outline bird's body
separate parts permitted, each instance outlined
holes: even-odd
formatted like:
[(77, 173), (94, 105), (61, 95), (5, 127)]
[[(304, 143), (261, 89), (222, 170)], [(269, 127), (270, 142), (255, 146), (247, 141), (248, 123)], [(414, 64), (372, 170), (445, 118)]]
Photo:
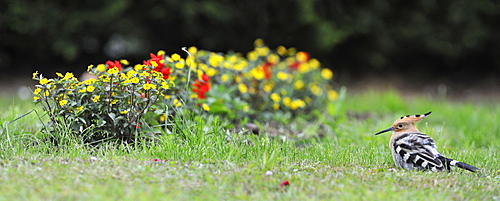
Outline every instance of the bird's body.
[(422, 133), (415, 127), (415, 123), (428, 116), (431, 112), (421, 115), (409, 115), (402, 117), (394, 122), (393, 126), (377, 133), (376, 135), (389, 131), (394, 131), (391, 137), (389, 145), (392, 151), (393, 160), (398, 168), (406, 169), (429, 170), (436, 172), (446, 170), (450, 170), (450, 166), (454, 166), (474, 172), (479, 169), (475, 167), (462, 162), (447, 158), (437, 150), (434, 140), (426, 134)]

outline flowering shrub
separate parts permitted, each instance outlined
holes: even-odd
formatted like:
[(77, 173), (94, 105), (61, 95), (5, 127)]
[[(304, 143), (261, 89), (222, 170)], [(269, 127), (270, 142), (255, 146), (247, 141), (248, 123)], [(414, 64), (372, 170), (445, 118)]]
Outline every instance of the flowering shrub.
[(127, 60), (111, 61), (96, 66), (90, 65), (87, 72), (94, 74), (95, 78), (80, 81), (71, 73), (62, 74), (58, 72), (56, 78), (46, 78), (36, 72), (32, 75), (39, 83), (34, 91), (34, 101), (42, 106), (49, 116), (53, 131), (60, 132), (69, 127), (72, 133), (84, 135), (87, 142), (97, 142), (116, 139), (131, 142), (137, 139), (138, 134), (150, 132), (147, 128), (159, 120), (160, 125), (177, 113), (169, 112), (171, 108), (192, 111), (198, 114), (216, 114), (234, 120), (247, 118), (254, 119), (270, 119), (273, 115), (288, 113), (294, 115), (309, 112), (325, 105), (326, 101), (334, 101), (337, 97), (337, 93), (329, 84), (333, 76), (329, 69), (319, 67), (321, 63), (304, 52), (298, 52), (293, 48), (278, 47), (275, 51), (266, 47), (261, 39), (256, 39), (255, 49), (244, 56), (239, 53), (216, 53), (191, 47), (187, 50), (190, 56), (184, 58), (175, 53), (169, 56), (163, 51), (153, 54), (141, 64), (130, 66)]
[(58, 77), (51, 79), (45, 78), (36, 72), (33, 75), (33, 79), (39, 81), (34, 92), (34, 101), (42, 105), (49, 117), (55, 131), (63, 132), (66, 126), (70, 126), (72, 132), (80, 134), (87, 134), (85, 142), (97, 142), (105, 140), (116, 139), (127, 141), (133, 141), (143, 125), (147, 124), (143, 118), (152, 108), (169, 90), (170, 86), (161, 72), (156, 71), (149, 66), (138, 66), (125, 72), (122, 69), (122, 64), (129, 64), (123, 59), (121, 63), (117, 61), (113, 62), (109, 61), (96, 67), (90, 66), (88, 70), (96, 75), (97, 79), (92, 78), (81, 82), (71, 73), (62, 74), (56, 73)]
[(265, 46), (261, 39), (257, 39), (254, 44), (256, 48), (245, 56), (238, 53), (232, 53), (224, 55), (206, 51), (198, 51), (195, 55), (197, 66), (211, 78), (214, 90), (209, 91), (209, 97), (206, 101), (214, 113), (228, 114), (230, 118), (242, 118), (250, 115), (256, 118), (270, 117), (274, 114), (290, 113), (294, 116), (309, 112), (325, 105), (326, 101), (333, 101), (337, 99), (337, 92), (329, 85), (334, 73), (328, 68), (320, 68), (320, 63), (317, 59), (311, 58), (307, 52), (298, 52), (293, 48), (287, 48), (280, 46), (274, 51)]

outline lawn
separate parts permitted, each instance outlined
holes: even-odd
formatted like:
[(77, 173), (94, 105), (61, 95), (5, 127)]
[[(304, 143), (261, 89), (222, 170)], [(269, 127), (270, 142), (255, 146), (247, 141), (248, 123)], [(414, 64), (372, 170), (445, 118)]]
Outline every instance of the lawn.
[[(332, 113), (337, 115), (326, 126), (315, 122), (302, 129), (303, 122), (290, 121), (288, 127), (302, 131), (295, 135), (267, 135), (265, 122), (260, 135), (247, 135), (235, 133), (222, 128), (225, 122), (212, 121), (208, 123), (195, 119), (185, 119), (177, 125), (184, 135), (164, 135), (151, 146), (102, 146), (96, 149), (70, 142), (65, 146), (56, 147), (40, 140), (43, 115), (43, 111), (29, 102), (7, 97), (0, 98), (0, 179), (3, 183), (0, 188), (0, 200), (500, 200), (500, 126), (500, 107), (496, 100), (457, 100), (433, 98), (425, 94), (406, 97), (394, 91), (364, 91), (356, 93), (348, 93), (344, 101)], [(420, 130), (434, 138), (441, 152), (449, 157), (481, 168), (480, 172), (474, 173), (455, 168), (451, 172), (421, 172), (396, 169), (393, 163), (388, 145), (390, 134), (375, 136), (376, 132), (389, 127), (398, 117), (409, 114), (422, 114), (429, 111), (433, 113), (417, 125)], [(13, 120), (32, 110), (37, 110), (14, 122)], [(328, 127), (318, 136), (319, 127)], [(290, 185), (279, 185), (287, 180)]]

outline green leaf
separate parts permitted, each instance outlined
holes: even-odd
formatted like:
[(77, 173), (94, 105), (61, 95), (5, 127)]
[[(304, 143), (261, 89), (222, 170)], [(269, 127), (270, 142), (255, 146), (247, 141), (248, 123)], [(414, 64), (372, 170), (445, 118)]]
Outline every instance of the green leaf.
[(210, 105), (210, 112), (217, 113), (229, 113), (230, 111), (224, 103), (216, 102), (215, 102)]

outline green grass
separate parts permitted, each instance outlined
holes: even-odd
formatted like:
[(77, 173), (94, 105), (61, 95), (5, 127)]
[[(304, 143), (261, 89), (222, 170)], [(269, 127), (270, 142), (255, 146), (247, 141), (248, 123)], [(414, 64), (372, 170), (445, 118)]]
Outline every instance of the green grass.
[[(64, 147), (56, 148), (42, 141), (35, 143), (27, 143), (37, 139), (43, 126), (34, 112), (10, 124), (11, 121), (33, 109), (31, 103), (10, 99), (0, 99), (0, 180), (4, 182), (0, 187), (0, 200), (214, 200), (496, 200), (500, 199), (500, 140), (500, 129), (497, 124), (500, 120), (500, 106), (494, 102), (483, 101), (479, 102), (438, 100), (423, 96), (406, 98), (393, 91), (349, 94), (338, 111), (347, 115), (334, 118), (338, 125), (327, 132), (323, 138), (309, 137), (290, 140), (274, 137), (231, 134), (223, 130), (217, 121), (206, 125), (197, 120), (183, 120), (178, 128), (187, 134), (182, 137), (166, 135), (152, 147), (122, 147), (103, 146), (97, 149), (92, 149), (70, 142)], [(438, 173), (409, 171), (395, 169), (388, 146), (389, 134), (374, 136), (376, 132), (389, 127), (396, 118), (408, 114), (419, 114), (430, 111), (434, 112), (417, 125), (419, 129), (433, 137), (443, 154), (482, 168), (478, 174), (456, 169), (451, 172)], [(285, 180), (291, 184), (284, 188), (277, 188)], [(42, 115), (42, 111), (36, 107), (38, 114)], [(298, 124), (291, 121), (291, 127)], [(168, 160), (158, 162), (152, 159)], [(273, 175), (265, 175), (270, 170)]]

